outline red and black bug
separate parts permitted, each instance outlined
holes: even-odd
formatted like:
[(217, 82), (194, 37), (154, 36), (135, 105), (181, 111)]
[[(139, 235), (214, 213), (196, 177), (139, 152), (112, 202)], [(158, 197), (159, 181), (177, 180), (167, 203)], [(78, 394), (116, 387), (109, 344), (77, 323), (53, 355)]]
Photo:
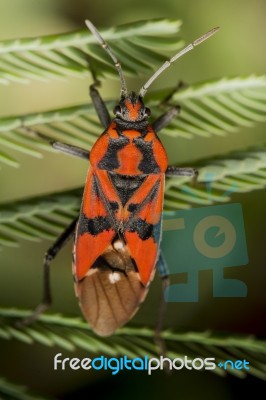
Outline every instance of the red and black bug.
[(99, 118), (105, 129), (92, 148), (90, 152), (67, 144), (51, 141), (52, 146), (61, 151), (90, 160), (90, 166), (84, 192), (80, 215), (47, 252), (44, 263), (44, 298), (31, 319), (47, 308), (51, 302), (49, 275), (50, 262), (75, 231), (75, 240), (73, 254), (73, 271), (76, 292), (82, 312), (94, 331), (101, 336), (107, 336), (126, 323), (134, 314), (145, 297), (154, 275), (156, 265), (159, 261), (159, 253), (165, 176), (195, 176), (195, 170), (191, 168), (181, 168), (169, 166), (166, 152), (157, 134), (164, 127), (178, 114), (179, 108), (173, 107), (151, 124), (147, 121), (151, 111), (144, 105), (143, 98), (148, 88), (157, 77), (176, 60), (215, 33), (218, 28), (213, 29), (189, 45), (161, 66), (140, 90), (138, 94), (134, 92), (128, 93), (121, 66), (112, 51), (91, 22), (86, 20), (87, 26), (112, 59), (120, 77), (121, 85), (121, 98), (114, 110), (115, 118), (111, 120), (109, 113), (97, 89), (97, 80), (90, 88), (91, 97)]

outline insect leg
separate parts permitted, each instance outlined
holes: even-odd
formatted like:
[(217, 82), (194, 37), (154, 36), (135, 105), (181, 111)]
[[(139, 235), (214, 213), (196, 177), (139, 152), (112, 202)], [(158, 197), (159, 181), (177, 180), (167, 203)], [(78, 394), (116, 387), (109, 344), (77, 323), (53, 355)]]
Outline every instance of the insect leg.
[(111, 121), (111, 118), (108, 110), (99, 92), (96, 87), (99, 86), (99, 82), (96, 78), (94, 82), (91, 86), (89, 90), (92, 101), (97, 114), (100, 121), (104, 127), (106, 129), (109, 125)]
[(53, 141), (52, 146), (57, 150), (70, 155), (88, 160), (89, 160), (89, 156), (90, 152), (77, 146), (72, 145), (61, 142), (55, 141)]
[(41, 139), (46, 141), (47, 142), (55, 149), (64, 153), (81, 158), (88, 160), (89, 158), (89, 151), (76, 146), (61, 142), (51, 139), (50, 137), (36, 130), (29, 127), (23, 126), (20, 128), (27, 132), (27, 134)]
[[(181, 107), (178, 105), (176, 105), (171, 107), (168, 111), (159, 117), (153, 122), (152, 126), (156, 133), (168, 125), (171, 121), (173, 119), (178, 115), (179, 115), (181, 111)], [(168, 105), (172, 104), (170, 102), (175, 93), (179, 92), (180, 90), (188, 87), (188, 85), (182, 81), (179, 81), (175, 88), (165, 97), (161, 104)]]
[(196, 169), (192, 168), (187, 168), (172, 166), (168, 166), (167, 170), (166, 170), (165, 174), (167, 177), (184, 176), (192, 177), (196, 178), (198, 176), (198, 172)]
[(159, 353), (164, 356), (166, 354), (167, 350), (164, 340), (161, 335), (165, 315), (167, 306), (167, 304), (165, 300), (165, 293), (170, 284), (169, 273), (167, 265), (162, 253), (160, 253), (159, 258), (157, 262), (156, 267), (162, 280), (162, 289), (160, 303), (159, 307), (155, 332), (155, 342), (157, 345), (159, 349)]
[(171, 107), (168, 111), (159, 117), (153, 122), (152, 126), (155, 132), (157, 133), (162, 129), (168, 125), (171, 121), (173, 119), (180, 113), (180, 107), (178, 106), (174, 106), (176, 107)]
[(52, 302), (51, 290), (50, 283), (50, 265), (52, 261), (57, 255), (62, 248), (66, 245), (73, 235), (76, 225), (78, 217), (74, 219), (71, 223), (48, 250), (45, 254), (43, 264), (43, 297), (42, 301), (36, 308), (33, 312), (32, 315), (26, 318), (19, 322), (19, 326), (27, 325), (35, 321), (38, 317), (38, 316), (49, 308)]
[[(174, 106), (176, 107), (171, 107), (167, 112), (162, 115), (153, 122), (152, 126), (156, 133), (158, 132), (170, 123), (172, 119), (173, 119), (180, 113), (180, 109), (182, 109), (178, 106)], [(185, 176), (194, 177), (196, 178), (198, 174), (197, 170), (193, 168), (184, 168), (173, 166), (168, 166), (167, 171), (166, 169), (165, 175), (169, 177), (180, 176)], [(175, 91), (184, 86), (183, 85), (182, 83), (179, 83), (177, 89), (175, 89)], [(172, 96), (174, 92), (173, 92), (164, 101), (168, 101)]]

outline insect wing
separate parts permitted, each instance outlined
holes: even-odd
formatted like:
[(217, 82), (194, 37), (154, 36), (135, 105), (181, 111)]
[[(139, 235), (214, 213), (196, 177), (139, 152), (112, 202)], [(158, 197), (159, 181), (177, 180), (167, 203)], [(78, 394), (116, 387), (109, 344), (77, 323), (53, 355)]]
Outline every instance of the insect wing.
[(142, 282), (144, 286), (147, 286), (152, 279), (159, 253), (159, 247), (161, 236), (161, 227), (162, 221), (161, 219), (163, 203), (164, 181), (164, 174), (159, 174), (157, 175), (151, 175), (147, 176), (146, 180), (138, 191), (134, 194), (130, 200), (127, 208), (131, 209), (135, 206), (135, 210), (129, 218), (126, 226), (125, 235), (126, 241), (130, 251), (131, 255), (135, 262)]
[(115, 235), (115, 219), (114, 215), (110, 209), (110, 202), (116, 195), (111, 186), (109, 190), (109, 199), (107, 200), (104, 195), (102, 189), (101, 177), (92, 169), (90, 169), (85, 187), (82, 207), (76, 230), (75, 242), (73, 254), (74, 258), (73, 267), (73, 272), (76, 280), (81, 280), (86, 275), (97, 259), (101, 255), (111, 242)]
[(121, 270), (112, 270), (106, 265), (107, 253), (110, 252), (110, 257), (116, 257), (116, 255), (111, 246), (97, 262), (97, 268), (92, 268), (82, 281), (75, 283), (76, 294), (79, 299), (81, 309), (84, 316), (96, 333), (101, 336), (110, 336), (120, 327), (127, 323), (133, 316), (146, 296), (149, 289), (143, 286), (139, 278), (139, 274), (132, 268), (128, 268), (130, 265), (123, 265), (129, 269), (126, 274)]

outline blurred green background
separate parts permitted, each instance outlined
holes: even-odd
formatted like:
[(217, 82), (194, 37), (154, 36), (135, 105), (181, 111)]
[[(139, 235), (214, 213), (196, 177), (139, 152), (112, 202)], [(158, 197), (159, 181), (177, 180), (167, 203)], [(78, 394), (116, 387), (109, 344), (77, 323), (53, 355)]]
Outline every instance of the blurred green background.
[[(221, 26), (220, 32), (213, 38), (182, 59), (157, 80), (152, 89), (174, 86), (181, 78), (184, 82), (191, 83), (227, 76), (258, 74), (265, 74), (266, 27), (265, 23), (266, 5), (265, 0), (196, 0), (153, 0), (117, 1), (99, 0), (95, 2), (88, 0), (0, 0), (0, 40), (67, 32), (84, 28), (84, 19), (89, 17), (99, 29), (132, 21), (163, 17), (183, 20), (181, 36), (188, 43), (214, 26)], [(79, 398), (101, 395), (103, 381), (109, 398), (140, 398), (170, 394), (181, 399), (234, 399), (249, 388), (257, 390), (263, 383), (250, 377), (243, 381), (231, 377), (224, 379), (205, 373), (182, 372), (169, 377), (160, 372), (149, 378), (140, 373), (111, 377), (105, 374), (61, 373), (52, 370), (52, 360), (58, 349), (48, 349), (38, 345), (31, 346), (0, 341), (0, 373), (13, 381), (30, 386), (35, 392), (52, 394), (60, 398), (75, 398), (79, 389)], [(211, 272), (203, 272), (200, 276), (200, 301), (196, 304), (180, 304), (169, 307), (167, 323), (170, 327), (173, 318), (177, 327), (184, 330), (209, 329), (265, 335), (265, 210), (266, 190), (239, 195), (234, 195), (232, 200), (241, 203), (243, 208), (250, 264), (244, 267), (231, 268), (227, 275), (247, 282), (249, 295), (246, 299), (213, 299), (211, 288)], [(13, 152), (21, 165), (19, 169), (3, 166), (0, 175), (0, 201), (5, 202), (40, 194), (82, 186), (85, 180), (87, 166), (83, 161), (61, 155), (45, 154), (43, 160), (35, 159)], [(0, 305), (27, 308), (32, 308), (39, 302), (42, 276), (41, 264), (43, 255), (50, 243), (44, 242), (35, 244), (23, 241), (18, 249), (3, 249), (0, 255)], [(0, 116), (14, 115), (87, 102), (89, 81), (75, 78), (47, 83), (34, 83), (29, 85), (13, 84), (0, 88)], [(164, 141), (171, 160), (182, 163), (207, 156), (222, 154), (234, 149), (244, 149), (250, 145), (265, 143), (265, 123), (252, 128), (241, 130), (226, 137), (196, 138), (192, 141), (181, 139), (173, 144), (171, 139)], [(80, 315), (73, 291), (70, 261), (71, 246), (68, 246), (54, 263), (52, 274), (52, 285), (54, 292), (54, 302), (52, 310), (72, 315)], [(161, 285), (156, 281), (146, 302), (136, 317), (135, 322), (153, 325), (156, 317), (156, 303)], [(119, 94), (119, 81), (105, 80), (101, 91), (105, 99)], [(139, 87), (147, 77), (129, 81), (130, 88)], [(80, 352), (78, 356), (86, 356)]]

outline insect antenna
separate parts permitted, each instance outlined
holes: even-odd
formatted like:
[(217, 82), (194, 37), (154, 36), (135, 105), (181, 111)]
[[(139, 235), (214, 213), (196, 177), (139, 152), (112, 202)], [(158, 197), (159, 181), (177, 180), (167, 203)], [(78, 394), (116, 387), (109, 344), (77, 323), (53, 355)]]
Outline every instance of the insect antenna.
[(142, 99), (144, 97), (149, 87), (165, 69), (166, 69), (179, 58), (181, 57), (188, 52), (194, 49), (195, 47), (203, 42), (209, 38), (219, 30), (219, 27), (215, 27), (200, 37), (198, 38), (175, 55), (170, 59), (164, 62), (164, 63), (149, 79), (142, 87), (140, 90), (139, 95)]
[(96, 28), (92, 23), (91, 21), (87, 20), (85, 22), (88, 28), (98, 41), (102, 47), (109, 55), (113, 61), (116, 68), (119, 74), (120, 79), (121, 83), (121, 97), (126, 97), (127, 93), (127, 90), (125, 78), (122, 69), (120, 62), (118, 60), (109, 46), (102, 37)]

